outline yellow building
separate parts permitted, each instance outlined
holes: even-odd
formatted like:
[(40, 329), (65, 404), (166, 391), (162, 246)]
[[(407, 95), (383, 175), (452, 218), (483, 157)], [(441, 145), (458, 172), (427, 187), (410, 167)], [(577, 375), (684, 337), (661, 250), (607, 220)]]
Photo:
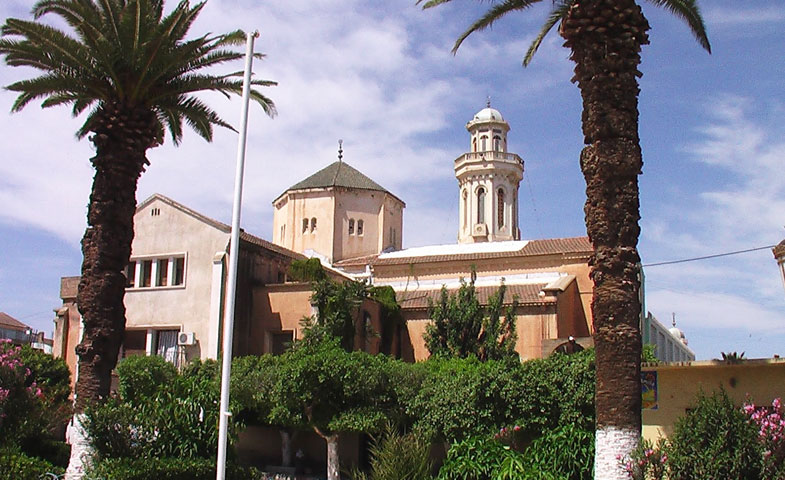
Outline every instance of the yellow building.
[(774, 398), (785, 396), (785, 359), (753, 359), (730, 362), (716, 360), (665, 364), (654, 366), (646, 366), (642, 368), (644, 395), (642, 418), (643, 422), (643, 437), (653, 442), (662, 437), (667, 437), (672, 434), (677, 419), (685, 415), (699, 392), (709, 394), (721, 388), (725, 390), (732, 401), (740, 407), (748, 398), (758, 405), (770, 405)]

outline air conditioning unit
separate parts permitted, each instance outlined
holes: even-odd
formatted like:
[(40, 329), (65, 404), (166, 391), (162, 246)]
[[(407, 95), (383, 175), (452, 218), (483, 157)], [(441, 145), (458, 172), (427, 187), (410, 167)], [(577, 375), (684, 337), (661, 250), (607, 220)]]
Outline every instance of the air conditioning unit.
[(196, 344), (195, 334), (192, 332), (180, 332), (178, 335), (178, 345), (183, 346), (190, 346)]

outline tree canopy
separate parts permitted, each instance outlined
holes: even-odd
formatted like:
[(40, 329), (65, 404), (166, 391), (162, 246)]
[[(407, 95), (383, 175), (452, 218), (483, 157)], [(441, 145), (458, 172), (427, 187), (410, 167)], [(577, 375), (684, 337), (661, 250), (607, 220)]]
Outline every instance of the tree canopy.
[(464, 358), (472, 354), (481, 360), (499, 359), (516, 356), (515, 345), (517, 338), (515, 316), (516, 298), (504, 309), (506, 287), (503, 283), (489, 299), (487, 308), (483, 307), (478, 299), (474, 280), (467, 283), (461, 278), (461, 285), (457, 292), (449, 293), (445, 285), (442, 288), (438, 302), (429, 304), (429, 315), (432, 321), (426, 328), (425, 339), (426, 345), (431, 355), (442, 356), (452, 356)]

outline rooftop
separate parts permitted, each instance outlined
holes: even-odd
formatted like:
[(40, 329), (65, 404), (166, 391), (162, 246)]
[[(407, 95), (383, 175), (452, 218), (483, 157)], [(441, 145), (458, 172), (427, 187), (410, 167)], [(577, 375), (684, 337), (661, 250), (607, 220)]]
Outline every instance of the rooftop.
[(406, 265), (416, 263), (423, 263), (479, 260), (484, 259), (522, 257), (545, 255), (566, 255), (589, 256), (593, 250), (588, 237), (565, 238), (536, 240), (442, 245), (418, 247), (382, 254), (371, 264), (376, 265)]

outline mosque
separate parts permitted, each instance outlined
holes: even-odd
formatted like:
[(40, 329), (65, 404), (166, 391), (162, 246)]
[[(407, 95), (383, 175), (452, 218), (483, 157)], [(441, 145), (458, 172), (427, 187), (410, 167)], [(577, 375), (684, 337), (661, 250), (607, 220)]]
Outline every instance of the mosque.
[[(500, 112), (489, 105), (476, 113), (466, 126), (469, 136), (469, 150), (453, 161), (459, 194), (457, 243), (402, 249), (404, 201), (347, 163), (339, 160), (288, 188), (273, 200), (273, 230), (270, 242), (243, 230), (240, 240), (233, 351), (235, 355), (279, 353), (302, 334), (301, 319), (315, 314), (309, 284), (288, 281), (287, 271), (291, 261), (317, 256), (333, 278), (343, 281), (356, 280), (394, 288), (404, 321), (390, 329), (382, 323), (380, 306), (369, 299), (361, 305), (357, 322), (380, 333), (356, 344), (368, 351), (388, 353), (413, 362), (429, 356), (422, 336), (429, 321), (428, 304), (438, 298), (442, 286), (455, 291), (463, 279), (473, 278), (480, 301), (485, 303), (503, 282), (507, 289), (506, 304), (516, 301), (517, 352), (522, 359), (541, 358), (569, 343), (591, 346), (592, 320), (590, 305), (592, 292), (588, 261), (593, 249), (587, 237), (522, 240), (518, 220), (518, 193), (525, 166), (519, 154), (507, 151), (509, 125)], [(218, 358), (228, 271), (230, 227), (157, 193), (137, 205), (131, 261), (126, 271), (126, 334), (120, 355), (161, 355), (177, 365), (195, 359)], [(54, 352), (75, 369), (74, 348), (81, 334), (81, 321), (75, 301), (79, 277), (64, 277), (61, 282), (62, 304), (55, 319)]]

